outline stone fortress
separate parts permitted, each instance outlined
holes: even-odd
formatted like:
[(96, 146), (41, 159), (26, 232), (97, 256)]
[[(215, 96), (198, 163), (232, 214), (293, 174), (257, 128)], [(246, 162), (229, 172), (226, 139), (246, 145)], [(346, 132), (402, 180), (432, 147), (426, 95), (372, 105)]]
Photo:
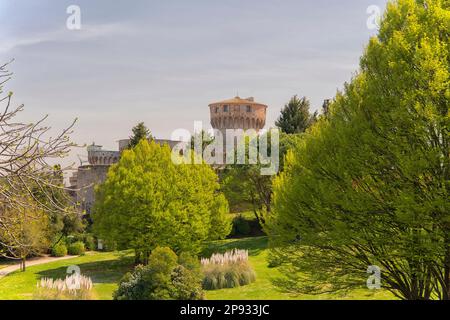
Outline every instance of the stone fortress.
[[(90, 214), (95, 200), (94, 195), (94, 190), (95, 186), (105, 181), (108, 170), (111, 165), (118, 162), (121, 154), (129, 145), (129, 139), (123, 139), (118, 141), (118, 151), (103, 150), (102, 146), (94, 144), (87, 146), (87, 164), (81, 164), (69, 179), (70, 187), (72, 190), (72, 196), (75, 202), (79, 204), (81, 211), (87, 214)], [(253, 129), (258, 132), (265, 127), (267, 105), (255, 102), (253, 97), (243, 99), (237, 96), (235, 98), (209, 104), (210, 112), (210, 121), (213, 128), (223, 132), (227, 129)], [(181, 141), (159, 139), (153, 139), (156, 143), (169, 145), (171, 149)]]

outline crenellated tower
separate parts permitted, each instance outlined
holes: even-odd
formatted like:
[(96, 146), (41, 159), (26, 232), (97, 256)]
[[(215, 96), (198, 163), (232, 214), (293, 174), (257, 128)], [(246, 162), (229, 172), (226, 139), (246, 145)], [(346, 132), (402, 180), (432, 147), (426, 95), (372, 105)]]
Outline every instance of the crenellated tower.
[(235, 98), (218, 102), (212, 103), (209, 105), (210, 111), (210, 120), (212, 128), (224, 131), (227, 129), (253, 129), (257, 132), (265, 127), (267, 105), (255, 102), (253, 97), (243, 99), (237, 96)]

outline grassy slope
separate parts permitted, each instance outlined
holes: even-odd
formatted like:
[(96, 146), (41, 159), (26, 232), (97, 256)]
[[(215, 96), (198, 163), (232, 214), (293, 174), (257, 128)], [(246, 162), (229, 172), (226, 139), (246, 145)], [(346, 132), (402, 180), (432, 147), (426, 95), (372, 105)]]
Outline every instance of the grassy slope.
[(128, 253), (116, 253), (109, 252), (105, 253), (89, 253), (85, 256), (29, 267), (26, 272), (15, 272), (1, 279), (0, 280), (0, 300), (10, 299), (13, 300), (32, 299), (35, 291), (37, 280), (43, 277), (54, 278), (63, 278), (65, 277), (68, 266), (75, 265), (79, 266), (82, 274), (90, 276), (94, 283), (94, 294), (97, 299), (111, 299), (112, 293), (117, 286), (117, 283), (125, 272), (129, 270), (133, 261), (133, 257)]
[[(82, 273), (92, 278), (95, 290), (94, 295), (97, 299), (111, 299), (118, 282), (124, 273), (132, 268), (133, 258), (131, 252), (108, 252), (106, 253), (91, 253), (81, 257), (30, 267), (24, 273), (16, 272), (0, 279), (0, 299), (32, 299), (37, 282), (41, 277), (60, 278), (65, 277), (67, 267), (71, 265), (78, 265)], [(235, 248), (249, 249), (250, 261), (257, 274), (257, 280), (249, 285), (236, 288), (211, 291), (206, 292), (207, 299), (214, 300), (241, 299), (393, 299), (392, 295), (384, 291), (357, 290), (346, 296), (332, 295), (309, 296), (305, 295), (294, 297), (280, 291), (272, 285), (271, 279), (280, 275), (276, 268), (268, 268), (266, 260), (267, 254), (267, 237), (247, 238), (243, 239), (218, 241), (211, 244), (202, 255), (209, 256), (214, 252), (221, 252)]]
[(280, 272), (275, 268), (268, 268), (266, 259), (268, 254), (267, 247), (267, 237), (260, 237), (256, 238), (250, 238), (234, 240), (227, 240), (213, 243), (206, 251), (204, 255), (208, 256), (213, 252), (221, 252), (235, 248), (244, 249), (249, 249), (249, 260), (255, 271), (258, 279), (253, 283), (246, 286), (229, 289), (225, 289), (210, 291), (206, 291), (206, 298), (212, 300), (252, 299), (259, 299), (263, 300), (268, 299), (278, 300), (297, 299), (311, 299), (315, 300), (320, 299), (394, 299), (393, 295), (385, 291), (355, 290), (347, 295), (328, 294), (318, 295), (307, 295), (293, 296), (286, 293), (282, 292), (272, 285), (271, 279), (281, 276)]

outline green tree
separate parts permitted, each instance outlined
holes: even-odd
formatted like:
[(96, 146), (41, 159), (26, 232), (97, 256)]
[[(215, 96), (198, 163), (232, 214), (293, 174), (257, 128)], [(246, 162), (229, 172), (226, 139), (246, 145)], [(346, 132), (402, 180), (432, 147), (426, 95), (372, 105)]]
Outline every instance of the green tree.
[(134, 134), (130, 137), (129, 148), (132, 148), (136, 146), (142, 139), (151, 140), (152, 136), (150, 130), (145, 126), (144, 122), (141, 122), (132, 128), (132, 133)]
[(28, 184), (34, 198), (44, 205), (44, 209), (49, 218), (50, 228), (49, 236), (51, 237), (52, 247), (59, 243), (64, 237), (81, 232), (85, 229), (81, 215), (76, 209), (72, 199), (69, 196), (68, 191), (64, 186), (63, 170), (59, 164), (52, 167), (53, 172), (50, 177), (43, 177), (42, 179), (46, 178), (50, 181), (48, 185), (43, 185), (30, 182)]
[(309, 100), (305, 97), (299, 98), (295, 94), (290, 100), (284, 107), (281, 111), (281, 113), (278, 119), (275, 123), (278, 128), (283, 132), (289, 134), (300, 133), (305, 132), (307, 128), (311, 126), (314, 122), (316, 118), (316, 114), (310, 114), (309, 107), (310, 109), (310, 104)]
[(119, 162), (110, 168), (105, 182), (97, 188), (93, 217), (93, 228), (98, 237), (111, 244), (115, 244), (119, 249), (134, 248), (141, 261), (145, 262), (150, 252), (158, 246), (167, 246), (178, 252), (187, 252), (198, 253), (206, 240), (224, 238), (230, 231), (231, 225), (226, 216), (228, 205), (223, 195), (218, 191), (219, 187), (217, 175), (207, 164), (194, 165), (184, 164), (177, 165), (172, 162), (170, 149), (167, 145), (161, 146), (152, 141), (142, 140), (135, 148), (124, 151)]
[[(257, 219), (261, 223), (263, 223), (263, 212), (270, 213), (271, 209), (272, 187), (273, 176), (265, 175), (261, 175), (261, 163), (253, 164), (248, 164), (248, 147), (249, 143), (247, 140), (246, 145), (246, 164), (236, 164), (228, 165), (225, 170), (221, 173), (221, 187), (234, 212), (244, 209), (249, 204)], [(279, 162), (280, 160), (279, 170), (282, 171), (284, 166), (284, 158), (288, 150), (292, 148), (301, 136), (300, 134), (286, 134), (280, 131), (279, 144)], [(270, 138), (270, 133), (265, 134), (269, 134), (268, 141), (268, 146), (271, 147)], [(272, 151), (269, 148), (269, 153)]]
[(282, 271), (286, 277), (277, 282), (285, 289), (298, 292), (319, 292), (340, 290), (365, 286), (368, 266), (375, 265), (381, 269), (381, 285), (402, 299), (450, 299), (450, 208), (448, 191), (449, 183), (449, 118), (448, 107), (450, 103), (449, 37), (450, 23), (449, 1), (431, 0), (427, 1), (399, 0), (388, 4), (378, 37), (372, 38), (361, 60), (361, 69), (342, 94), (338, 94), (326, 118), (322, 118), (288, 156), (285, 171), (275, 180), (273, 212), (266, 221), (266, 230), (270, 235), (273, 254), (283, 262)]
[(0, 209), (1, 221), (10, 224), (8, 230), (0, 228), (0, 244), (5, 250), (4, 255), (13, 259), (20, 260), (21, 271), (25, 271), (26, 267), (26, 259), (31, 255), (37, 255), (45, 253), (48, 249), (50, 245), (50, 241), (51, 227), (48, 215), (38, 207), (34, 200), (28, 197), (24, 197), (19, 201), (27, 203), (27, 208), (2, 205)]

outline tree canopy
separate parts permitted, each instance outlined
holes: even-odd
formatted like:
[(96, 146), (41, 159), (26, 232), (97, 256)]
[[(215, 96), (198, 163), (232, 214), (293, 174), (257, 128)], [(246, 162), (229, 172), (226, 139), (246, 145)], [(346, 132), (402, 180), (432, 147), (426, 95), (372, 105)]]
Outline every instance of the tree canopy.
[(284, 172), (275, 180), (273, 212), (268, 218), (266, 229), (271, 236), (272, 252), (283, 263), (282, 270), (286, 277), (278, 282), (285, 289), (297, 292), (324, 292), (364, 286), (368, 275), (366, 271), (369, 266), (376, 265), (381, 269), (381, 285), (402, 299), (450, 299), (450, 253), (449, 154), (450, 51), (450, 5), (449, 1), (431, 0), (425, 1), (399, 0), (388, 4), (378, 36), (371, 39), (361, 60), (360, 71), (331, 104), (327, 117), (322, 117), (288, 155)]
[(305, 97), (299, 98), (296, 94), (290, 100), (284, 107), (281, 111), (281, 113), (278, 119), (275, 123), (278, 128), (283, 132), (288, 134), (301, 133), (305, 131), (309, 127), (313, 124), (316, 118), (316, 114), (310, 114), (309, 107), (310, 109), (310, 104), (309, 100)]
[(147, 140), (152, 139), (152, 136), (150, 130), (145, 126), (144, 122), (141, 122), (132, 128), (132, 136), (130, 136), (129, 148), (132, 148), (136, 146), (142, 139), (146, 139)]
[[(257, 164), (249, 164), (248, 157), (248, 153), (250, 141), (246, 140), (246, 155), (245, 164), (229, 164), (221, 174), (221, 187), (229, 202), (231, 207), (235, 212), (244, 209), (249, 205), (252, 209), (258, 221), (263, 220), (262, 212), (271, 212), (272, 186), (272, 181), (274, 176), (266, 175), (261, 175), (261, 167), (263, 167), (259, 160)], [(295, 146), (295, 141), (301, 138), (301, 134), (286, 134), (281, 132), (279, 138), (279, 167), (279, 171), (282, 171), (284, 166), (284, 158), (288, 150)], [(269, 150), (271, 154), (271, 139), (270, 132), (266, 132)]]

